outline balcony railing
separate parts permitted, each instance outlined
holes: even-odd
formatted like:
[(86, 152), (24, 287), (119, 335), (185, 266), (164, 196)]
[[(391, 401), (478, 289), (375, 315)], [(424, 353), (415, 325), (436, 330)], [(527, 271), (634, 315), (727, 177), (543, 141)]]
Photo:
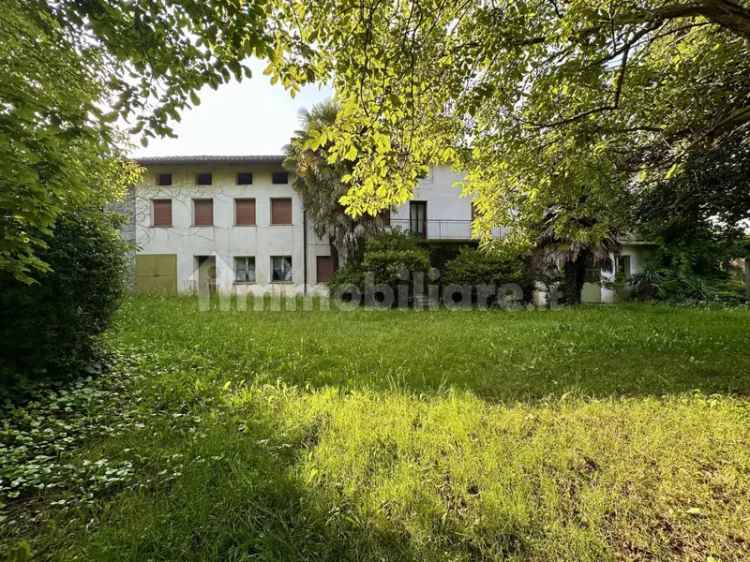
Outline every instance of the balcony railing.
[(404, 231), (413, 233), (424, 238), (429, 239), (460, 240), (471, 240), (472, 220), (454, 220), (444, 219), (421, 221), (412, 221), (408, 219), (396, 219), (392, 218), (390, 222), (392, 228), (397, 228)]

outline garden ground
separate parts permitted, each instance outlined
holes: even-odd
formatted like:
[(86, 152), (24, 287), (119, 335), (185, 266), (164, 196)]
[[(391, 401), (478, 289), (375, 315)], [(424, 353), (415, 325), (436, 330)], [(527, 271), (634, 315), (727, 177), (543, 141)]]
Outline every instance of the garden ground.
[(0, 553), (56, 560), (617, 560), (747, 560), (750, 556), (750, 311), (629, 306), (526, 312), (472, 311), (240, 312), (200, 311), (194, 299), (139, 297), (127, 300), (107, 337), (118, 359), (113, 372), (63, 387), (45, 388), (25, 407), (4, 410), (0, 436)]

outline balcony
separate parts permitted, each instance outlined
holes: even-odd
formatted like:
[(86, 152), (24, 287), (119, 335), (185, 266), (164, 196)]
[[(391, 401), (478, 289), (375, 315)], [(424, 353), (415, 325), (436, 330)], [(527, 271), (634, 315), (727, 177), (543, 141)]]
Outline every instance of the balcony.
[(455, 220), (445, 219), (421, 221), (412, 221), (408, 219), (398, 219), (392, 218), (390, 224), (392, 228), (397, 228), (404, 231), (413, 233), (423, 238), (435, 240), (471, 240), (472, 220)]

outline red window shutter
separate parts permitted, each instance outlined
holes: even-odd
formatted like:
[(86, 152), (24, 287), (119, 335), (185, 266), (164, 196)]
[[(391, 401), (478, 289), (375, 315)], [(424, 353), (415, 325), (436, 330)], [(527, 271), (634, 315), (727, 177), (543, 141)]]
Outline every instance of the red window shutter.
[(213, 199), (194, 199), (194, 225), (199, 226), (213, 226)]
[(256, 225), (256, 216), (255, 199), (249, 198), (235, 199), (235, 225)]
[(334, 261), (332, 256), (317, 256), (317, 283), (327, 283), (331, 281), (335, 270)]
[(271, 201), (271, 224), (276, 225), (288, 225), (292, 224), (292, 198), (273, 198)]
[(172, 226), (172, 201), (169, 199), (159, 199), (157, 200), (153, 200), (153, 226)]

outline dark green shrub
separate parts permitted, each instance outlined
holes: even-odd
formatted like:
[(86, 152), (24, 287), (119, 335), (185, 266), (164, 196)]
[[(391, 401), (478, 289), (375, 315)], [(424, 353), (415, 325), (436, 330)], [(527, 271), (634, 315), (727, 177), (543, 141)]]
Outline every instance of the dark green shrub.
[(98, 352), (97, 337), (107, 327), (124, 291), (125, 255), (126, 246), (121, 240), (112, 216), (92, 210), (79, 210), (62, 215), (57, 221), (52, 232), (44, 236), (47, 247), (39, 256), (51, 267), (47, 273), (39, 275), (35, 283), (27, 285), (6, 274), (0, 276), (0, 385), (7, 384), (20, 377), (24, 378), (46, 376), (58, 378), (76, 374), (90, 365)]
[(396, 290), (397, 286), (403, 284), (410, 284), (409, 293), (413, 293), (412, 283), (414, 274), (420, 273), (426, 275), (430, 268), (429, 252), (420, 246), (418, 237), (397, 231), (384, 233), (367, 240), (362, 262), (358, 264), (352, 263), (348, 264), (337, 271), (332, 282), (329, 286), (333, 294), (338, 294), (354, 286), (364, 295), (367, 282), (377, 285), (387, 285)]
[(520, 256), (502, 252), (492, 252), (471, 248), (462, 248), (457, 257), (446, 263), (443, 279), (445, 283), (469, 285), (514, 283), (522, 285), (529, 282), (528, 268), (524, 259)]

